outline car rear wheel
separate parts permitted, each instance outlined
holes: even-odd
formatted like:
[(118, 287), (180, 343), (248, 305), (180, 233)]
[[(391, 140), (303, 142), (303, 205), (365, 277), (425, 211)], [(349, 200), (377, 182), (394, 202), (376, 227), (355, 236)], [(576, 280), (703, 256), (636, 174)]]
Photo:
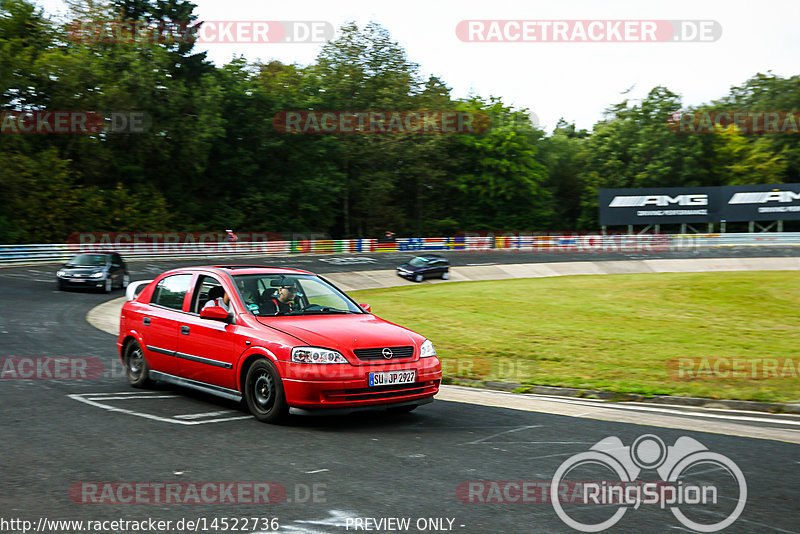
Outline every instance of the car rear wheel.
[(249, 410), (258, 421), (269, 423), (278, 423), (285, 419), (288, 413), (288, 406), (285, 399), (284, 391), (280, 377), (272, 363), (265, 359), (259, 359), (251, 365), (246, 376), (244, 392), (245, 401)]
[(416, 276), (415, 274), (414, 281), (417, 282), (422, 282), (423, 280), (423, 275), (421, 274), (417, 274)]
[(126, 372), (126, 376), (131, 386), (138, 388), (143, 388), (150, 384), (149, 369), (141, 347), (138, 342), (134, 341), (127, 346), (124, 360)]
[(129, 274), (125, 273), (122, 278), (121, 287), (122, 289), (126, 289), (128, 286), (130, 282), (130, 278)]
[(442, 273), (441, 279), (445, 280), (449, 279), (449, 272), (445, 271), (447, 272)]

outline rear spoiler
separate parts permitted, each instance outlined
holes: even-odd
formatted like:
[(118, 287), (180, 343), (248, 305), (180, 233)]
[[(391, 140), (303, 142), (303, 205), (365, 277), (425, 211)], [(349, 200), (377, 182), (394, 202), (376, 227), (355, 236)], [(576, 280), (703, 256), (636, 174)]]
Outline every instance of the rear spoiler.
[(152, 279), (150, 280), (138, 281), (129, 283), (126, 290), (126, 300), (131, 301), (136, 299), (141, 291), (143, 291), (147, 284), (153, 281)]

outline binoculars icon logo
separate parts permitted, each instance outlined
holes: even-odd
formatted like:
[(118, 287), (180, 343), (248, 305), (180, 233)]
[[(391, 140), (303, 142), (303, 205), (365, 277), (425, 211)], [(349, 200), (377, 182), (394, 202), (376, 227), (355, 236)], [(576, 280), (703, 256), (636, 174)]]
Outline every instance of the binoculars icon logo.
[[(684, 526), (699, 532), (716, 532), (727, 527), (737, 520), (744, 508), (747, 497), (746, 481), (740, 468), (726, 456), (713, 452), (696, 440), (685, 436), (678, 438), (672, 446), (668, 446), (657, 436), (650, 434), (640, 436), (629, 446), (625, 446), (620, 438), (614, 436), (603, 439), (586, 451), (573, 455), (560, 465), (553, 477), (550, 487), (550, 500), (559, 518), (570, 527), (581, 532), (600, 532), (616, 524), (630, 507), (638, 509), (641, 504), (657, 504), (662, 508), (669, 507), (670, 511)], [(697, 485), (686, 483), (680, 479), (687, 471), (701, 464), (710, 464), (719, 469), (723, 470), (735, 480), (738, 486), (738, 496), (734, 509), (721, 520), (714, 523), (701, 523), (689, 518), (681, 510), (679, 506), (717, 504), (718, 488), (713, 485)], [(570, 516), (564, 508), (559, 498), (559, 491), (567, 476), (575, 469), (587, 466), (600, 466), (611, 470), (618, 477), (611, 481), (582, 483), (583, 504), (618, 505), (611, 517), (596, 523), (583, 523)], [(656, 482), (636, 482), (641, 470), (655, 470), (662, 481)]]

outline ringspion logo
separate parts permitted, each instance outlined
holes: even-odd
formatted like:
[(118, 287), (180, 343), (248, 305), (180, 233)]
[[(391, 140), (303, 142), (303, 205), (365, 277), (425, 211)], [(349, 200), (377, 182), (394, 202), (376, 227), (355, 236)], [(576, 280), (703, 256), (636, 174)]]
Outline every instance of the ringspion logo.
[[(571, 456), (557, 468), (550, 486), (550, 501), (558, 517), (570, 527), (581, 532), (600, 532), (617, 524), (629, 510), (637, 510), (642, 506), (657, 506), (668, 510), (684, 526), (697, 532), (717, 532), (733, 524), (743, 511), (747, 498), (747, 484), (741, 469), (726, 456), (711, 451), (695, 439), (684, 436), (677, 439), (673, 445), (667, 446), (658, 436), (646, 434), (638, 437), (631, 446), (625, 446), (620, 438), (613, 436), (599, 441), (588, 450)], [(604, 470), (612, 474), (594, 482), (582, 484), (581, 506), (570, 506), (559, 498), (559, 488), (572, 477), (580, 477), (583, 481), (588, 471), (595, 475)], [(661, 479), (657, 482), (638, 482), (641, 473), (654, 471)], [(595, 512), (590, 517), (586, 511)]]

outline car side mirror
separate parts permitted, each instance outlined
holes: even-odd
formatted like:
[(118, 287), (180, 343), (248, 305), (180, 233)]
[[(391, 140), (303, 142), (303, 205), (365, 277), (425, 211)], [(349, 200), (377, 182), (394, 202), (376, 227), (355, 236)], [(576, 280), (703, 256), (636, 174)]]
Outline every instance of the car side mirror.
[(371, 313), (371, 308), (370, 304), (366, 303), (361, 303), (359, 304), (366, 312)]
[(219, 306), (209, 306), (201, 309), (200, 313), (200, 317), (208, 319), (216, 320), (227, 323), (232, 323), (233, 316), (232, 312), (228, 312), (223, 308)]

